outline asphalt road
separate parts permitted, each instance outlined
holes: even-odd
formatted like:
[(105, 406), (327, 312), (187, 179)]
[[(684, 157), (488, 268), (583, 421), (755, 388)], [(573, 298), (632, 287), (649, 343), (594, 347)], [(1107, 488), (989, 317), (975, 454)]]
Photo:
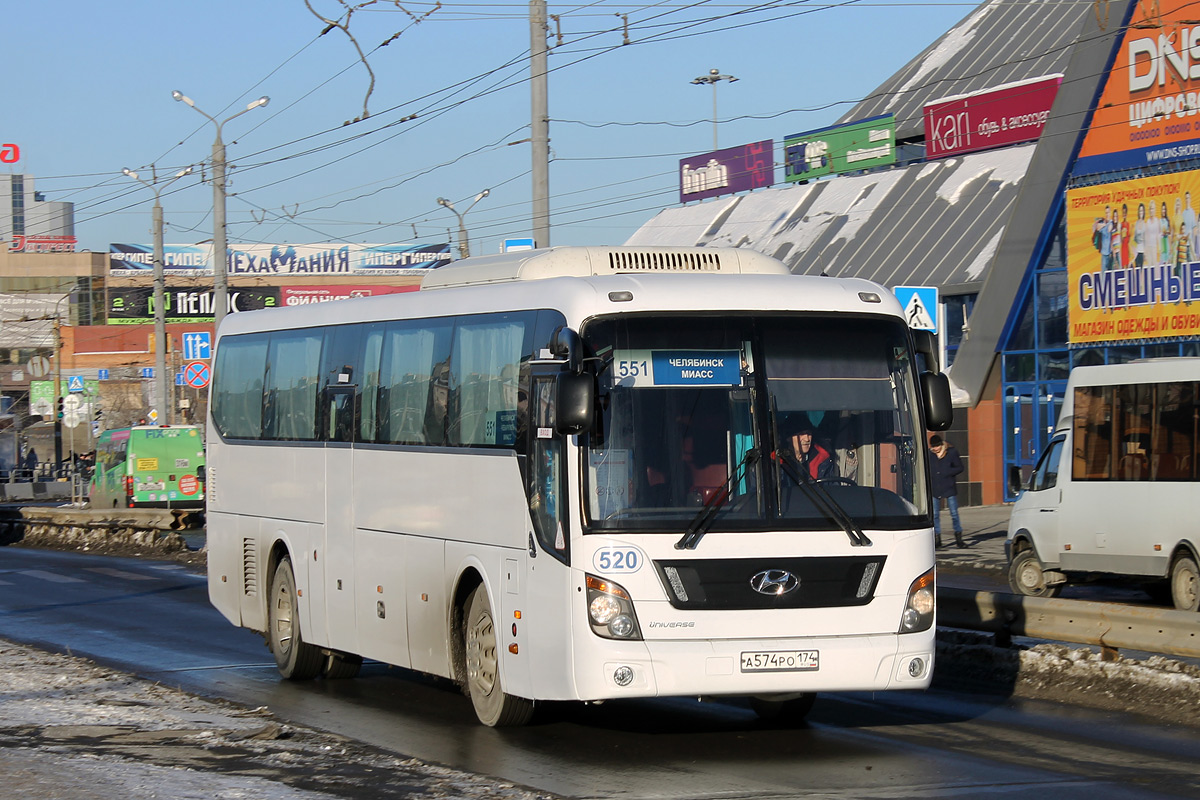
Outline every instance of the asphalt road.
[(497, 731), (477, 725), (469, 701), (448, 684), (381, 665), (368, 665), (359, 679), (295, 684), (280, 681), (260, 636), (230, 626), (208, 605), (204, 580), (173, 564), (9, 547), (0, 549), (0, 636), (90, 658), (170, 685), (251, 705), (268, 705), (278, 716), (418, 758), (500, 778), (569, 798), (684, 798), (887, 797), (1045, 793), (1060, 798), (1200, 796), (1200, 738), (1195, 729), (1174, 728), (1131, 717), (1000, 698), (947, 693), (839, 694), (820, 697), (806, 725), (786, 730), (763, 725), (748, 708), (735, 704), (676, 700), (548, 706), (530, 728)]

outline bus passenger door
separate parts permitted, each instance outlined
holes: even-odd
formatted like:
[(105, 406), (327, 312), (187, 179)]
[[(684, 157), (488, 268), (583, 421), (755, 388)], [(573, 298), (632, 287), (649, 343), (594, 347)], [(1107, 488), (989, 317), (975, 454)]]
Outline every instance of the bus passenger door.
[(527, 435), (526, 489), (529, 503), (524, 611), (530, 652), (536, 656), (529, 661), (531, 683), (545, 694), (565, 696), (571, 691), (561, 683), (571, 675), (570, 630), (571, 589), (570, 562), (570, 521), (567, 473), (566, 440), (554, 430), (554, 381), (556, 368), (552, 374), (534, 375), (530, 388), (527, 433), (518, 425), (520, 435)]
[(322, 438), (326, 439), (325, 452), (325, 502), (324, 551), (320, 557), (324, 564), (322, 571), (318, 562), (318, 574), (323, 574), (329, 647), (353, 653), (359, 652), (355, 608), (355, 568), (354, 455), (352, 444), (354, 439), (357, 400), (356, 385), (326, 386), (322, 393)]

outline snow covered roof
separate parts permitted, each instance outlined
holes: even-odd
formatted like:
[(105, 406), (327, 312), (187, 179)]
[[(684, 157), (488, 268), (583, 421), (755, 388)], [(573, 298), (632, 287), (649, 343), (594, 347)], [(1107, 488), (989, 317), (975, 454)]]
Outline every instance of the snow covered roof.
[(1099, 14), (1110, 18), (1112, 28), (1121, 25), (1123, 8), (1066, 0), (987, 0), (844, 115), (838, 122), (847, 122), (890, 113), (895, 116), (897, 140), (924, 138), (923, 106), (930, 101), (997, 87), (1003, 84), (1065, 72), (1084, 23)]
[(638, 246), (663, 245), (747, 247), (782, 260), (793, 273), (867, 278), (890, 288), (908, 284), (937, 285), (946, 290), (976, 291), (994, 255), (1036, 145), (1032, 144), (864, 174), (771, 189), (665, 210), (641, 227), (626, 244)]

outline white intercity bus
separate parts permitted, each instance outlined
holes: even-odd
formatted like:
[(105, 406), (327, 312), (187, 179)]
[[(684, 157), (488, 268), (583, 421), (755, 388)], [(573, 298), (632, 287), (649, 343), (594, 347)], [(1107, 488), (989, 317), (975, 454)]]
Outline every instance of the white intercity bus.
[[(1040, 457), (1028, 485), (1013, 506), (1007, 540), (1012, 590), (1028, 596), (1054, 597), (1069, 583), (1115, 577), (1147, 583), (1152, 593), (1168, 596), (1178, 609), (1200, 610), (1200, 526), (1196, 523), (1200, 504), (1200, 357), (1150, 359), (1110, 365), (1080, 366), (1071, 372), (1055, 434)], [(1020, 489), (1019, 474), (1014, 471), (1009, 481)]]
[(935, 363), (931, 335), (907, 329), (901, 307), (883, 287), (865, 281), (791, 275), (776, 259), (742, 249), (582, 247), (545, 249), (466, 259), (429, 273), (419, 292), (233, 315), (224, 321), (217, 340), (208, 437), (208, 572), (211, 601), (232, 623), (264, 633), (285, 678), (353, 677), (364, 657), (461, 682), (483, 724), (523, 725), (537, 702), (675, 696), (748, 696), (763, 715), (804, 716), (816, 691), (918, 689), (930, 683), (934, 650), (934, 563), (924, 433), (950, 424), (949, 385)]

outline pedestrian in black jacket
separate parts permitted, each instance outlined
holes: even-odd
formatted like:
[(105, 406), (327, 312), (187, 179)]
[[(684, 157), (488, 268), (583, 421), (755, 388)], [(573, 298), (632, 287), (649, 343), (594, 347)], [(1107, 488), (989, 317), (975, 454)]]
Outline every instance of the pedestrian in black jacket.
[(940, 528), (941, 499), (945, 500), (950, 513), (957, 547), (962, 548), (967, 547), (962, 537), (962, 529), (958, 511), (957, 486), (957, 476), (965, 470), (956, 449), (937, 435), (933, 435), (929, 441), (931, 451), (930, 466), (933, 494), (935, 501), (934, 530), (936, 547), (942, 547)]

